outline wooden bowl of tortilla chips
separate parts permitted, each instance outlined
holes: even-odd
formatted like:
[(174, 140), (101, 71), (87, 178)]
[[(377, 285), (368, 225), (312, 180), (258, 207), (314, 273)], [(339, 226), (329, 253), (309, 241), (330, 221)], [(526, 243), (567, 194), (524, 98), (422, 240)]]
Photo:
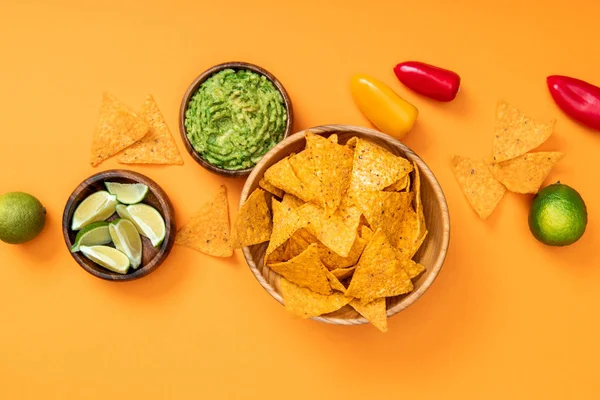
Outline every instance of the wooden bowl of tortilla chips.
[[(380, 132), (367, 128), (344, 125), (326, 125), (293, 134), (268, 152), (255, 167), (244, 186), (240, 202), (240, 212), (249, 210), (254, 198), (259, 198), (263, 215), (269, 206), (272, 232), (261, 236), (263, 242), (243, 247), (243, 253), (251, 270), (264, 289), (295, 316), (333, 324), (354, 325), (370, 322), (382, 331), (387, 331), (387, 319), (413, 304), (432, 284), (442, 267), (449, 246), (450, 228), (448, 208), (442, 189), (430, 169), (414, 152), (400, 142)], [(254, 229), (250, 214), (247, 222), (241, 218), (234, 229), (245, 235)], [(314, 189), (314, 184), (320, 187), (310, 202), (305, 192)], [(303, 281), (315, 271), (317, 278)], [(320, 152), (316, 150), (321, 144), (329, 148)], [(311, 167), (314, 159), (321, 168)], [(386, 278), (377, 280), (378, 274), (384, 274)], [(339, 189), (337, 181), (346, 188)]]

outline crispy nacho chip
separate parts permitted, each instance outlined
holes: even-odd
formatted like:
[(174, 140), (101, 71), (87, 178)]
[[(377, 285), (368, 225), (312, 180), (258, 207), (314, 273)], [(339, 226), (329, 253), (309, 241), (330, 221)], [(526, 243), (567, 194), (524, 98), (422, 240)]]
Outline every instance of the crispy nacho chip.
[(350, 192), (363, 191), (377, 191), (382, 190), (398, 181), (401, 177), (411, 172), (413, 168), (412, 164), (404, 158), (395, 156), (390, 152), (375, 144), (358, 138), (354, 152), (352, 175), (350, 186)]
[(154, 99), (151, 95), (147, 95), (141, 110), (141, 117), (145, 120), (149, 127), (148, 133), (141, 139), (121, 152), (118, 162), (125, 164), (183, 164), (183, 159), (178, 149), (174, 139), (159, 108)]
[(355, 149), (359, 139), (355, 136), (353, 136), (346, 142), (346, 146), (354, 150)]
[(325, 295), (314, 292), (309, 289), (301, 287), (281, 277), (279, 285), (284, 302), (285, 309), (293, 315), (300, 318), (309, 318), (332, 312), (339, 309), (350, 302), (352, 298), (346, 296), (342, 293), (335, 291), (329, 295)]
[(259, 180), (259, 186), (265, 190), (266, 191), (281, 199), (282, 198), (283, 198), (285, 192), (282, 190), (274, 186), (268, 182), (263, 178)]
[(233, 225), (232, 236), (232, 248), (239, 248), (265, 242), (269, 240), (272, 232), (272, 226), (271, 213), (268, 206), (266, 192), (260, 189), (256, 189), (248, 198), (239, 210), (238, 215)]
[(360, 208), (373, 230), (381, 229), (394, 247), (405, 247), (412, 244), (418, 237), (418, 227), (416, 214), (412, 209), (411, 205), (414, 195), (412, 192), (365, 192), (360, 193), (357, 199)]
[(409, 278), (413, 279), (419, 276), (423, 272), (425, 271), (425, 267), (418, 263), (410, 259), (409, 254), (400, 250), (401, 249), (395, 249), (396, 253), (396, 257), (400, 262), (401, 267), (405, 270)]
[(537, 152), (535, 153), (528, 153), (504, 162), (498, 163), (489, 163), (488, 166), (493, 176), (510, 191), (517, 193), (529, 193), (533, 194), (537, 193), (544, 181), (558, 161), (563, 158), (563, 154), (559, 152)]
[(302, 222), (296, 210), (290, 208), (286, 208), (278, 201), (273, 198), (272, 203), (273, 223), (273, 227), (268, 247), (265, 254), (265, 258), (266, 262), (270, 262), (270, 254), (286, 242), (298, 229), (302, 228)]
[(266, 170), (264, 176), (264, 180), (271, 185), (295, 196), (300, 198), (305, 201), (312, 201), (313, 197), (312, 193), (308, 190), (304, 183), (298, 179), (290, 163), (290, 158), (286, 157), (275, 164)]
[(413, 190), (415, 194), (414, 203), (415, 201), (415, 210), (417, 218), (419, 229), (417, 237), (421, 237), (427, 231), (422, 202), (421, 195), (421, 187), (420, 172), (416, 162), (413, 162), (415, 174), (415, 177), (413, 185)]
[(504, 186), (495, 179), (484, 161), (471, 159), (459, 156), (453, 156), (452, 162), (454, 173), (459, 185), (472, 208), (476, 211), (480, 218), (485, 219), (490, 216), (502, 198), (506, 190)]
[(374, 326), (378, 329), (383, 332), (387, 332), (387, 320), (386, 299), (382, 297), (383, 298), (376, 299), (365, 305), (362, 305), (360, 301), (354, 298), (349, 304), (360, 314), (366, 319)]
[(410, 174), (406, 174), (397, 181), (383, 190), (388, 191), (402, 191), (407, 190), (410, 186)]
[(345, 268), (356, 264), (366, 244), (366, 240), (357, 237), (347, 257), (343, 257), (339, 255), (332, 250), (323, 245), (320, 241), (305, 229), (299, 229), (290, 239), (286, 247), (286, 256), (288, 259), (296, 256), (305, 250), (311, 244), (317, 244), (321, 262), (330, 270)]
[(498, 103), (495, 126), (495, 136), (493, 148), (493, 162), (500, 162), (512, 159), (524, 154), (542, 144), (550, 137), (554, 130), (555, 120), (546, 123), (535, 120), (527, 116), (515, 107), (503, 101)]
[(342, 284), (338, 278), (329, 271), (327, 271), (327, 277), (330, 283), (332, 291), (333, 290), (338, 291), (344, 293), (345, 293), (346, 289), (346, 287)]
[(129, 109), (113, 96), (107, 93), (104, 93), (99, 115), (99, 119), (94, 133), (92, 138), (91, 155), (90, 161), (92, 166), (96, 166), (144, 137), (147, 133), (149, 128), (144, 119)]
[(301, 223), (308, 231), (327, 247), (343, 257), (348, 256), (354, 244), (357, 234), (356, 230), (350, 229), (339, 216), (335, 215), (326, 216), (325, 210), (311, 203), (307, 203), (297, 209), (297, 212), (300, 217)]
[(361, 227), (361, 231), (360, 236), (367, 241), (370, 241), (374, 233), (371, 228), (365, 225), (362, 225)]
[(321, 206), (324, 206), (324, 203), (321, 191), (317, 168), (313, 153), (313, 152), (308, 148), (289, 158), (290, 164), (295, 175), (302, 184), (305, 193), (300, 194), (289, 192), (306, 201), (312, 201)]
[(222, 185), (214, 199), (201, 207), (197, 214), (190, 219), (177, 233), (176, 240), (176, 244), (182, 245), (213, 256), (224, 257), (230, 257), (233, 253), (230, 237), (229, 213), (226, 187)]
[(333, 134), (329, 136), (328, 139), (331, 142), (337, 144), (339, 140), (338, 141), (338, 136), (337, 134)]
[(340, 281), (352, 275), (356, 268), (355, 264), (354, 266), (349, 267), (345, 268), (340, 268), (332, 270), (331, 271), (332, 274)]
[(308, 248), (297, 256), (285, 262), (268, 264), (268, 267), (288, 280), (302, 287), (308, 288), (315, 292), (327, 295), (332, 292), (328, 276), (329, 272), (325, 266), (320, 262), (317, 244), (311, 244)]
[(387, 239), (382, 230), (378, 229), (374, 234), (372, 239), (367, 245), (360, 259), (349, 286), (346, 295), (352, 297), (360, 298), (362, 304), (367, 304), (376, 299), (382, 297), (394, 296), (407, 293), (413, 290), (413, 286), (409, 277), (402, 267), (400, 262), (395, 255), (395, 250)]
[(297, 197), (288, 193), (285, 193), (281, 202), (284, 207), (298, 208), (299, 207), (304, 204), (305, 204), (305, 202)]

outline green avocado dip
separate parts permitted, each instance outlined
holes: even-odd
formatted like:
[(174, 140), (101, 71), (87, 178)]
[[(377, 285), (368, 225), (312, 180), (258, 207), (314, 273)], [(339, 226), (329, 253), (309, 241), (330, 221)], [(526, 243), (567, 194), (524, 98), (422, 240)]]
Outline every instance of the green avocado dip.
[(282, 140), (286, 127), (287, 117), (283, 97), (271, 81), (261, 74), (246, 70), (225, 69), (209, 77), (199, 88), (190, 100), (185, 115), (185, 128), (191, 144), (203, 159), (213, 165), (229, 170), (239, 170), (254, 166), (266, 152)]

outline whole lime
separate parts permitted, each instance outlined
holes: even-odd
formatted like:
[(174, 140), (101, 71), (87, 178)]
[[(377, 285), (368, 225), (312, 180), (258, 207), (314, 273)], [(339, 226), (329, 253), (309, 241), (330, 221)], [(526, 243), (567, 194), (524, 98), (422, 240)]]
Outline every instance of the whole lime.
[(45, 223), (46, 213), (45, 209), (38, 199), (29, 194), (21, 192), (10, 192), (0, 196), (0, 240), (10, 244), (18, 244), (26, 242), (33, 239), (43, 230)]
[(579, 193), (574, 189), (567, 185), (562, 184), (560, 182), (547, 186), (538, 192), (533, 199), (530, 210), (529, 217), (529, 226), (532, 233), (536, 239), (545, 244), (553, 246), (565, 246), (575, 243), (584, 234), (587, 223), (587, 211), (585, 203)]

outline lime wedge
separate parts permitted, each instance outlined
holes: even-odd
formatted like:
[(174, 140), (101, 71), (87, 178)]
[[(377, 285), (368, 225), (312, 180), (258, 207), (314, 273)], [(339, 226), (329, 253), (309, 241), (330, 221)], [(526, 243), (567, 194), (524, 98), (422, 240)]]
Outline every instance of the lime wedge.
[(107, 244), (112, 241), (109, 231), (109, 223), (102, 221), (89, 224), (79, 231), (71, 248), (71, 252), (75, 252), (79, 251), (80, 246), (91, 246)]
[(126, 274), (129, 268), (130, 264), (129, 258), (123, 252), (111, 247), (99, 245), (95, 246), (80, 246), (80, 250), (87, 258), (109, 270), (121, 274)]
[(99, 191), (94, 193), (83, 200), (74, 212), (71, 230), (78, 230), (94, 222), (107, 220), (115, 212), (115, 208), (118, 203), (116, 196), (111, 194), (106, 191)]
[(141, 265), (142, 257), (142, 243), (140, 235), (132, 222), (126, 219), (119, 219), (110, 223), (109, 228), (110, 236), (117, 249), (125, 254), (129, 258), (132, 268), (136, 269)]
[(105, 182), (105, 186), (109, 193), (117, 196), (117, 200), (121, 203), (130, 205), (139, 203), (143, 201), (147, 194), (149, 189), (146, 185), (138, 183), (132, 184), (125, 184), (113, 182)]
[(148, 238), (154, 247), (160, 246), (165, 238), (166, 228), (164, 220), (160, 213), (154, 208), (145, 204), (134, 204), (126, 207), (122, 205), (117, 205), (116, 210), (119, 216), (132, 222), (140, 234)]

